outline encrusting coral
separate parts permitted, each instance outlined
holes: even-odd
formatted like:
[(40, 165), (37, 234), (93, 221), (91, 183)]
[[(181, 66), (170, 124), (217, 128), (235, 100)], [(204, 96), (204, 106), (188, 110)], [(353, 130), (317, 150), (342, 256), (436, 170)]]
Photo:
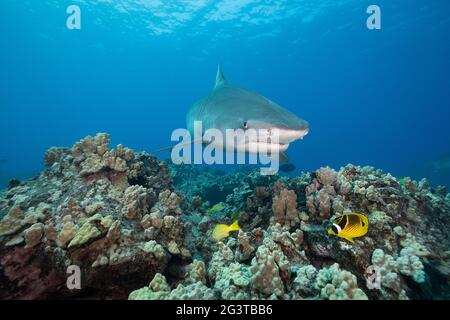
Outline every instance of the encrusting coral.
[[(443, 187), (432, 188), (426, 180), (416, 182), (408, 178), (399, 180), (389, 174), (371, 167), (346, 166), (337, 171), (328, 167), (294, 177), (262, 176), (259, 171), (243, 168), (228, 173), (186, 165), (169, 165), (144, 152), (137, 153), (120, 145), (112, 150), (108, 134), (98, 134), (79, 141), (71, 148), (50, 148), (44, 156), (45, 171), (31, 180), (12, 182), (8, 189), (0, 193), (0, 298), (42, 299), (48, 297), (71, 298), (127, 298), (135, 300), (188, 299), (399, 299), (449, 298), (450, 254), (448, 248), (450, 237), (450, 196)], [(369, 232), (353, 244), (327, 233), (330, 219), (348, 210), (366, 214), (369, 220)], [(211, 233), (217, 223), (230, 224), (238, 219), (241, 230), (218, 242), (212, 240)], [(65, 287), (67, 266), (78, 265), (82, 272), (82, 290), (70, 290)], [(381, 287), (368, 286), (370, 266)], [(210, 215), (208, 208), (222, 202), (220, 211)]]

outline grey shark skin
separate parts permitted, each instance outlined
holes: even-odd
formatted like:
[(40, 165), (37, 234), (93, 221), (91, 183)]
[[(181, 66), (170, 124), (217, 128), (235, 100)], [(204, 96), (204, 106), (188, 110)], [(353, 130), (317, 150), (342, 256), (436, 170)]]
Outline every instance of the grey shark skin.
[[(202, 135), (209, 129), (217, 129), (225, 136), (225, 130), (230, 129), (240, 129), (244, 130), (253, 129), (266, 131), (269, 137), (273, 132), (277, 132), (279, 137), (278, 144), (267, 143), (267, 139), (263, 141), (250, 141), (244, 142), (245, 149), (233, 150), (241, 152), (256, 152), (263, 149), (273, 150), (274, 146), (283, 156), (283, 152), (288, 148), (290, 143), (302, 138), (309, 133), (309, 126), (308, 122), (298, 117), (292, 113), (257, 93), (238, 86), (231, 85), (226, 80), (219, 66), (213, 91), (206, 97), (195, 103), (189, 111), (186, 118), (187, 128), (192, 134), (194, 121), (202, 121)], [(201, 141), (204, 143), (211, 141)]]

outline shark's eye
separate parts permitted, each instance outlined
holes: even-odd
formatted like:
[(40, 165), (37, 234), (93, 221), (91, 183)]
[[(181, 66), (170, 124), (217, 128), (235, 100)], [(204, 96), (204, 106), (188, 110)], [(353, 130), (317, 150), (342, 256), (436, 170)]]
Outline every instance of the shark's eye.
[(248, 127), (248, 125), (247, 121), (244, 121), (242, 125), (243, 127), (243, 129), (247, 129)]

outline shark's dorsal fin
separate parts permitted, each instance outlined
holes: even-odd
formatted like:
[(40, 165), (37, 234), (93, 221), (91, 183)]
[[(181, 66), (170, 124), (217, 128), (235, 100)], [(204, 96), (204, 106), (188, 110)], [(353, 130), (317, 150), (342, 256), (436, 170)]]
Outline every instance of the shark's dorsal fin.
[(218, 67), (215, 84), (214, 89), (218, 89), (217, 88), (227, 84), (228, 83), (224, 76), (220, 65), (218, 65)]

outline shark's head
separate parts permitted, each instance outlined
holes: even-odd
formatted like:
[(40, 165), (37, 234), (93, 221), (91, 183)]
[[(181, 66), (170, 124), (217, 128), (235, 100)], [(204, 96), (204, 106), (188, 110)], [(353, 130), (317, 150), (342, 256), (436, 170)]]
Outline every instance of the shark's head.
[(260, 108), (265, 110), (265, 112), (245, 112), (243, 113), (246, 117), (243, 123), (243, 128), (247, 130), (250, 129), (256, 129), (263, 133), (265, 129), (268, 135), (278, 134), (278, 140), (280, 144), (289, 144), (299, 139), (301, 139), (309, 133), (309, 123), (286, 110), (279, 107), (271, 102), (267, 105), (260, 105)]
[(228, 128), (241, 129), (245, 131), (255, 130), (258, 134), (256, 139), (246, 142), (246, 151), (253, 152), (257, 150), (266, 150), (271, 151), (278, 150), (282, 152), (286, 150), (292, 142), (301, 139), (309, 133), (309, 123), (275, 103), (255, 92), (240, 87), (230, 86), (223, 75), (219, 66), (216, 78), (215, 90), (217, 95), (221, 96), (222, 103), (226, 104), (227, 114), (225, 121), (221, 121), (222, 116), (217, 117), (218, 123), (226, 124)]
[(308, 122), (297, 117), (288, 111), (275, 105), (260, 105), (260, 109), (266, 109), (267, 113), (253, 112), (244, 112), (238, 117), (242, 123), (242, 128), (245, 132), (249, 132), (253, 130), (257, 133), (253, 141), (247, 141), (246, 151), (251, 152), (263, 151), (272, 152), (276, 151), (283, 152), (287, 149), (291, 143), (306, 136), (309, 132), (309, 126)]
[[(202, 100), (192, 109), (187, 118), (188, 126), (195, 120), (203, 120), (204, 130), (214, 128), (221, 131), (241, 129), (240, 131), (248, 134), (237, 139), (236, 151), (255, 152), (283, 152), (288, 148), (289, 144), (307, 135), (309, 131), (309, 123), (273, 102), (257, 93), (238, 86), (229, 85), (219, 67), (213, 92), (206, 98)], [(235, 141), (226, 141), (227, 147), (231, 147), (230, 143)], [(257, 135), (249, 134), (255, 131)]]

